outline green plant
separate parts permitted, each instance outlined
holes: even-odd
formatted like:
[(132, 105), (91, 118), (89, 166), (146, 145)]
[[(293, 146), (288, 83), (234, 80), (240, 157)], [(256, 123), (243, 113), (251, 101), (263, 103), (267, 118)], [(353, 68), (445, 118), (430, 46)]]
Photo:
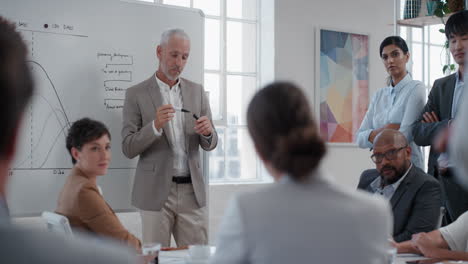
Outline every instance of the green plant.
[[(444, 49), (446, 57), (446, 62), (448, 62), (444, 65), (442, 70), (444, 74), (449, 73), (450, 73), (456, 70), (456, 68), (455, 64), (449, 64), (450, 59), (449, 44), (448, 40), (446, 40), (444, 44)], [(439, 29), (439, 32), (445, 35), (445, 30), (443, 29)]]
[[(435, 0), (436, 4), (436, 7), (434, 11), (434, 15), (440, 18), (443, 24), (445, 25), (444, 17), (448, 14), (452, 13), (451, 12), (451, 11), (448, 4), (448, 0)], [(449, 43), (447, 39), (444, 45), (445, 56), (447, 58), (445, 59), (446, 63), (443, 65), (442, 70), (444, 74), (450, 73), (456, 69), (456, 68), (455, 64), (451, 64), (450, 61)], [(445, 35), (445, 30), (443, 29), (439, 29), (439, 33), (440, 32)]]
[(443, 19), (443, 18), (446, 14), (450, 13), (450, 9), (449, 9), (447, 1), (443, 0), (434, 0), (435, 3), (436, 1), (436, 7), (434, 10), (434, 15), (442, 19), (442, 23), (445, 23)]

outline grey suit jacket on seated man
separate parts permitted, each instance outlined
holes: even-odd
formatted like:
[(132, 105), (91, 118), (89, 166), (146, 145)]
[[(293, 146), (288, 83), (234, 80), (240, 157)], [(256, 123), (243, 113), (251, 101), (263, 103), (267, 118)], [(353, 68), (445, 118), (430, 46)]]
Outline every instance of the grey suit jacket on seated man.
[[(394, 220), (393, 237), (396, 242), (405, 241), (411, 239), (412, 234), (423, 232), (428, 232), (436, 229), (440, 213), (441, 201), (441, 195), (440, 186), (437, 180), (420, 169), (416, 166), (412, 166), (405, 178), (401, 182), (391, 198), (390, 203), (392, 208)], [(371, 169), (363, 172), (361, 175), (358, 188), (369, 192), (374, 193), (371, 183), (378, 177), (380, 177), (379, 172), (375, 169)]]
[[(133, 158), (139, 155), (139, 159), (136, 171), (132, 194), (132, 204), (139, 209), (150, 211), (159, 211), (163, 206), (170, 192), (173, 173), (173, 152), (172, 147), (174, 143), (172, 134), (167, 124), (163, 128), (162, 136), (156, 136), (153, 129), (153, 122), (157, 108), (163, 105), (163, 98), (154, 74), (146, 80), (128, 89), (126, 93), (123, 115), (123, 126), (122, 133), (123, 141), (122, 146), (124, 154), (129, 158)], [(205, 150), (213, 150), (217, 144), (217, 134), (214, 130), (210, 141), (194, 132), (194, 117), (186, 115), (184, 127), (186, 136), (185, 143), (188, 155), (188, 160), (191, 178), (198, 205), (203, 208), (206, 204), (206, 196), (205, 181), (201, 169), (199, 147)], [(180, 87), (184, 108), (199, 116), (208, 116), (211, 121), (211, 113), (208, 101), (202, 86), (180, 77)]]

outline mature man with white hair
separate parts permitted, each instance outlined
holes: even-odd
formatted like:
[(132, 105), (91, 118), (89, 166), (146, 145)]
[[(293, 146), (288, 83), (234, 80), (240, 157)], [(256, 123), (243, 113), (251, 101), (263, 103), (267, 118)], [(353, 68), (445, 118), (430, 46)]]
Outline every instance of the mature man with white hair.
[(162, 33), (160, 43), (156, 49), (159, 66), (156, 72), (146, 80), (132, 87), (127, 90), (123, 112), (122, 145), (123, 153), (129, 158), (139, 157), (132, 193), (132, 204), (141, 210), (144, 243), (157, 242), (169, 247), (172, 233), (178, 246), (207, 243), (206, 181), (200, 168), (199, 146), (208, 152), (217, 146), (217, 134), (212, 123), (210, 106), (202, 86), (180, 77), (189, 57), (190, 49), (190, 39), (182, 29), (171, 29)]

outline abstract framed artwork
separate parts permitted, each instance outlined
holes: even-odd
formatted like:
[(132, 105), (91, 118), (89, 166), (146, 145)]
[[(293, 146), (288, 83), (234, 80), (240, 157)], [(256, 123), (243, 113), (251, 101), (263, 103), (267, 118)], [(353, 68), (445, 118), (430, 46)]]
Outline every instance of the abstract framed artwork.
[(356, 133), (366, 113), (369, 100), (369, 49), (368, 47), (369, 39), (368, 35), (345, 32), (323, 29), (319, 29), (316, 39), (317, 54), (316, 65), (316, 110), (319, 115), (320, 131), (323, 138), (330, 143), (355, 146)]

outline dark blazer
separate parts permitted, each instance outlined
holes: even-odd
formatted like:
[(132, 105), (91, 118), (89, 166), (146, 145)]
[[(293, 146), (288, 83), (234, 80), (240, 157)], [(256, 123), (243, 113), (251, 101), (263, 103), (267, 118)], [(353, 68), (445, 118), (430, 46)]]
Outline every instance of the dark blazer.
[[(410, 170), (405, 178), (398, 187), (390, 201), (394, 218), (393, 238), (397, 242), (405, 241), (411, 239), (412, 234), (423, 232), (428, 232), (436, 229), (440, 212), (441, 202), (441, 191), (439, 183), (434, 178), (415, 166), (413, 166)], [(357, 188), (373, 193), (373, 191), (370, 186), (373, 180), (380, 176), (376, 169), (372, 169), (363, 171)]]
[[(448, 125), (448, 121), (451, 119), (452, 111), (452, 105), (456, 79), (456, 74), (453, 74), (446, 77), (438, 79), (435, 81), (428, 98), (428, 100), (419, 118), (415, 122), (413, 129), (413, 138), (415, 143), (420, 146), (428, 146), (432, 144), (435, 137), (440, 130)], [(436, 169), (439, 153), (435, 152), (433, 148), (431, 147), (428, 166), (428, 174), (433, 175)], [(423, 118), (423, 113), (435, 111), (440, 121), (435, 123), (420, 123)]]

